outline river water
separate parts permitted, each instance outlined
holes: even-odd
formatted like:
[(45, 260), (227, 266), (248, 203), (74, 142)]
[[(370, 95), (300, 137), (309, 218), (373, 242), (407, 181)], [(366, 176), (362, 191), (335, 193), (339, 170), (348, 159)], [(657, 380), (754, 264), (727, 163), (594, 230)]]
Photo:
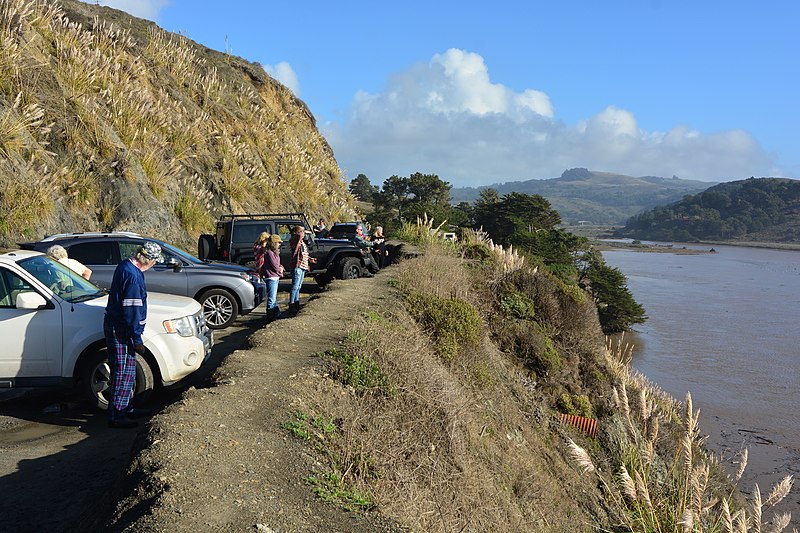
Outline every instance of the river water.
[[(792, 512), (792, 526), (800, 527), (800, 423), (800, 252), (714, 245), (716, 252), (693, 255), (615, 250), (602, 252), (606, 262), (624, 273), (633, 296), (646, 310), (648, 321), (634, 327), (635, 333), (626, 339), (634, 344), (632, 366), (681, 401), (690, 390), (695, 408), (700, 408), (701, 434), (708, 435), (707, 448), (729, 459), (744, 447), (749, 449), (748, 466), (739, 488), (748, 495), (756, 482), (764, 494), (785, 475), (793, 474), (796, 479), (792, 492), (776, 509)], [(707, 252), (710, 246), (686, 246)]]

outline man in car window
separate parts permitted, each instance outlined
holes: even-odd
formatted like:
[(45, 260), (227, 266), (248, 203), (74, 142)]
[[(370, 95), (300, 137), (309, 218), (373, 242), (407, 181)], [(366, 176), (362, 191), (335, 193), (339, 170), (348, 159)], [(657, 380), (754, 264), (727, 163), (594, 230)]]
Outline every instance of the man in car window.
[(147, 313), (147, 296), (145, 282), (143, 273), (154, 265), (161, 255), (160, 245), (147, 240), (134, 255), (120, 263), (115, 270), (109, 294), (104, 321), (104, 332), (108, 349), (108, 357), (111, 373), (108, 394), (108, 425), (114, 428), (132, 428), (138, 425), (133, 418), (137, 415), (130, 405), (134, 390), (136, 369), (136, 354), (145, 355), (145, 349), (141, 335), (145, 328)]

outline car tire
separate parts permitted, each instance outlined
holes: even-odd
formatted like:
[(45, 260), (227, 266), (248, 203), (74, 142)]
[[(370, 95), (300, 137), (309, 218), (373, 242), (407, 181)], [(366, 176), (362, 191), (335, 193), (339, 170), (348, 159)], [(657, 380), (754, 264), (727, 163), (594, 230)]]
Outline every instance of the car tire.
[(198, 255), (199, 259), (204, 260), (216, 258), (217, 250), (214, 235), (208, 234), (200, 234), (198, 241)]
[[(80, 377), (84, 392), (90, 403), (102, 410), (107, 410), (109, 403), (108, 398), (110, 383), (111, 373), (107, 355), (107, 349), (102, 349), (91, 356), (82, 367)], [(149, 364), (145, 358), (137, 354), (136, 359), (136, 375), (133, 400), (132, 401), (139, 405), (145, 404), (152, 394), (155, 388), (155, 382), (153, 372)]]
[(361, 277), (362, 273), (361, 263), (359, 259), (355, 257), (346, 257), (339, 262), (338, 267), (338, 277), (341, 279), (355, 279)]
[(202, 311), (205, 317), (207, 325), (212, 329), (223, 329), (229, 327), (237, 317), (239, 313), (239, 307), (237, 301), (233, 295), (226, 290), (217, 288), (209, 290), (203, 293), (198, 300), (202, 307)]

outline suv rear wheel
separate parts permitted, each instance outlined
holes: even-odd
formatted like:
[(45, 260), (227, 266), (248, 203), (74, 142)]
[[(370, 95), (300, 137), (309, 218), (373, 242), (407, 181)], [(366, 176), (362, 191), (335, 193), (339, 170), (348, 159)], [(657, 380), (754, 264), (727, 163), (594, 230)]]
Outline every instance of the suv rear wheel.
[(337, 277), (341, 279), (355, 279), (361, 277), (362, 271), (360, 260), (355, 257), (346, 257), (339, 262), (339, 273)]
[[(85, 393), (92, 404), (103, 410), (108, 409), (109, 399), (109, 388), (111, 384), (111, 372), (107, 355), (107, 349), (102, 349), (92, 355), (82, 367), (80, 378)], [(136, 374), (133, 400), (139, 404), (145, 403), (153, 391), (155, 386), (153, 373), (151, 367), (144, 357), (136, 355)]]
[(239, 306), (234, 296), (226, 290), (217, 288), (206, 291), (202, 294), (199, 299), (208, 326), (213, 329), (222, 329), (230, 326), (237, 317), (239, 313)]

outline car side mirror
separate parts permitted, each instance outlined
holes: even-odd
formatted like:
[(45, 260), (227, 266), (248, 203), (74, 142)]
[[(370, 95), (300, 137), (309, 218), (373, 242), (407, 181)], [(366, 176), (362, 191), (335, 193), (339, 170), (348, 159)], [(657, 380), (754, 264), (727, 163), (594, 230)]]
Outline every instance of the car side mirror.
[(47, 301), (38, 293), (31, 291), (27, 291), (25, 292), (21, 292), (17, 295), (15, 304), (17, 309), (35, 310), (47, 308)]
[(175, 258), (173, 257), (172, 257), (167, 260), (165, 264), (166, 264), (172, 267), (173, 271), (178, 272), (182, 271), (182, 263)]

